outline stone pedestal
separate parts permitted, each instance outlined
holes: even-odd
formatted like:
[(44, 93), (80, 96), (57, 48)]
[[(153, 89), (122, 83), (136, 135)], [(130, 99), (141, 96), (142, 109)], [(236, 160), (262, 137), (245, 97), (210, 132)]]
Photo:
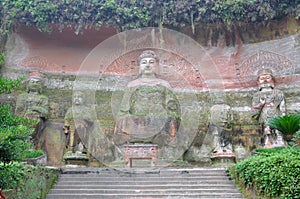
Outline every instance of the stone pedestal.
[(227, 166), (225, 165), (231, 165), (235, 163), (235, 154), (231, 151), (219, 151), (215, 153), (214, 153), (212, 157), (213, 164), (223, 165)]
[(75, 152), (76, 153), (68, 152), (64, 155), (64, 160), (67, 165), (81, 165), (88, 166), (88, 163), (89, 159), (86, 154)]
[(276, 135), (266, 135), (265, 138), (264, 144), (264, 148), (270, 148), (283, 147), (287, 146), (286, 142), (284, 141), (282, 136), (281, 133), (277, 132), (276, 131)]

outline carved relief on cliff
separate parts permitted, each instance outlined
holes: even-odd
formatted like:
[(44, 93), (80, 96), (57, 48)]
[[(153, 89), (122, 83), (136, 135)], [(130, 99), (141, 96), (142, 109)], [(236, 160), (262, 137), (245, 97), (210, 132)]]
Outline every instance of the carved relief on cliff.
[(236, 69), (236, 73), (242, 85), (251, 85), (256, 86), (256, 80), (257, 76), (256, 75), (259, 70), (263, 68), (271, 68), (274, 73), (273, 75), (277, 77), (276, 82), (280, 84), (284, 82), (288, 83), (294, 80), (296, 76), (292, 76), (295, 74), (295, 64), (286, 56), (270, 51), (265, 50), (261, 50), (256, 53), (250, 56), (240, 65)]
[[(184, 87), (183, 78), (186, 84), (190, 84), (192, 88), (202, 88), (206, 86), (203, 78), (199, 69), (193, 67), (193, 65), (186, 60), (180, 56), (166, 51), (160, 50), (159, 52), (160, 60), (159, 73), (158, 77), (163, 79), (169, 82), (173, 88), (180, 88)], [(128, 76), (135, 79), (138, 75), (138, 70), (136, 61), (136, 57), (143, 51), (141, 50), (136, 50), (120, 57), (116, 60), (106, 69), (104, 73), (112, 75)]]

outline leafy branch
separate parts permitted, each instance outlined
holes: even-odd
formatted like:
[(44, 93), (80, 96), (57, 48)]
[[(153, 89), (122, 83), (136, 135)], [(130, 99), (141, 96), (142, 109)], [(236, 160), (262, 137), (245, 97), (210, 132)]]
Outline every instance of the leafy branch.
[(273, 128), (278, 130), (284, 134), (286, 135), (291, 134), (295, 134), (300, 128), (300, 114), (288, 114), (290, 115), (278, 116), (274, 117), (269, 120), (268, 125)]

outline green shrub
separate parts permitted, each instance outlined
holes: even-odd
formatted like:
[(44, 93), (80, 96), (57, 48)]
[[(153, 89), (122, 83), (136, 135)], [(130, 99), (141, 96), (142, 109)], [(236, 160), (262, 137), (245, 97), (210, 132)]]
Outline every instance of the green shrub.
[[(10, 93), (16, 90), (18, 90), (22, 88), (22, 82), (24, 79), (24, 77), (20, 77), (16, 79), (11, 79), (3, 77), (0, 77), (0, 94), (5, 93)], [(4, 53), (0, 53), (0, 67), (5, 64), (4, 57)]]
[(264, 156), (268, 156), (272, 155), (276, 153), (280, 153), (282, 151), (286, 150), (286, 147), (276, 147), (274, 148), (257, 148), (255, 151), (259, 153), (259, 154)]
[(259, 195), (271, 197), (278, 197), (287, 199), (296, 198), (300, 198), (300, 151), (299, 147), (288, 147), (290, 148), (285, 148), (267, 151), (261, 152), (260, 151), (259, 155), (253, 156), (241, 162), (237, 163), (234, 167), (235, 176), (248, 188), (255, 188)]
[(23, 153), (32, 148), (32, 144), (30, 142), (30, 135), (34, 132), (34, 128), (31, 127), (37, 122), (23, 118), (15, 115), (11, 113), (11, 107), (7, 105), (3, 105), (5, 106), (0, 106), (0, 116), (1, 114), (0, 121), (0, 161), (7, 163), (11, 161), (14, 161), (22, 159)]
[(286, 135), (291, 134), (295, 134), (300, 128), (300, 114), (290, 114), (288, 115), (272, 117), (268, 123), (268, 127), (269, 126), (277, 130)]
[(13, 198), (18, 199), (25, 199), (23, 198), (30, 199), (45, 198), (47, 191), (51, 188), (53, 184), (52, 183), (56, 181), (58, 177), (58, 170), (55, 170), (42, 167), (38, 166), (27, 165), (23, 168), (25, 168), (26, 177), (21, 180), (19, 184), (19, 189), (15, 190)]
[[(58, 171), (53, 171), (45, 168), (35, 167), (19, 162), (14, 162), (24, 158), (35, 157), (40, 155), (43, 151), (35, 151), (30, 141), (30, 136), (34, 131), (34, 127), (38, 121), (33, 120), (29, 120), (25, 118), (19, 117), (11, 112), (11, 107), (7, 105), (0, 106), (0, 190), (11, 189), (14, 191), (9, 193), (8, 198), (21, 199), (25, 198), (28, 199), (44, 198), (47, 192), (57, 179), (58, 175)], [(5, 93), (9, 93), (21, 87), (22, 77), (16, 80), (12, 80), (0, 77), (0, 94)], [(3, 54), (0, 54), (0, 66), (4, 63)]]
[[(32, 148), (32, 144), (30, 142), (30, 136), (34, 131), (34, 125), (38, 122), (33, 120), (29, 120), (25, 118), (19, 117), (12, 113), (10, 105), (4, 105), (0, 107), (0, 116), (1, 114), (0, 121), (0, 161), (6, 163), (19, 160), (23, 157), (23, 153)], [(20, 78), (16, 80), (11, 80), (6, 78), (0, 77), (0, 94), (12, 92), (12, 91), (21, 87), (21, 82), (24, 78)]]
[(51, 169), (43, 167), (38, 166), (34, 166), (23, 163), (17, 162), (11, 162), (7, 164), (0, 163), (0, 189), (5, 190), (13, 190), (6, 195), (8, 198), (19, 199), (30, 199), (45, 198), (46, 194), (58, 179), (59, 171), (58, 169)]
[(22, 84), (21, 84), (24, 79), (24, 77), (20, 77), (17, 79), (9, 79), (4, 77), (0, 77), (0, 94), (5, 93), (11, 93), (13, 91), (18, 90), (22, 88)]
[(11, 189), (18, 186), (20, 182), (24, 177), (25, 176), (24, 167), (24, 163), (16, 162), (11, 162), (7, 164), (1, 163), (0, 164), (0, 189)]
[(0, 53), (0, 67), (4, 65), (5, 64), (4, 57), (4, 53)]
[(21, 155), (23, 155), (22, 158), (35, 158), (40, 156), (44, 154), (45, 153), (41, 150), (32, 150), (34, 149), (26, 151)]

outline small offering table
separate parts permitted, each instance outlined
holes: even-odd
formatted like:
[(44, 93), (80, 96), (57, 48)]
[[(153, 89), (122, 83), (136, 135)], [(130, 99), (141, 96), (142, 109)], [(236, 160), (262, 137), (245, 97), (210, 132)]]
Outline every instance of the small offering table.
[(151, 166), (155, 166), (157, 164), (158, 154), (158, 145), (150, 144), (125, 144), (124, 146), (123, 144), (124, 152), (124, 156), (125, 166), (128, 167), (132, 168), (132, 160), (135, 159), (150, 159), (151, 161)]

